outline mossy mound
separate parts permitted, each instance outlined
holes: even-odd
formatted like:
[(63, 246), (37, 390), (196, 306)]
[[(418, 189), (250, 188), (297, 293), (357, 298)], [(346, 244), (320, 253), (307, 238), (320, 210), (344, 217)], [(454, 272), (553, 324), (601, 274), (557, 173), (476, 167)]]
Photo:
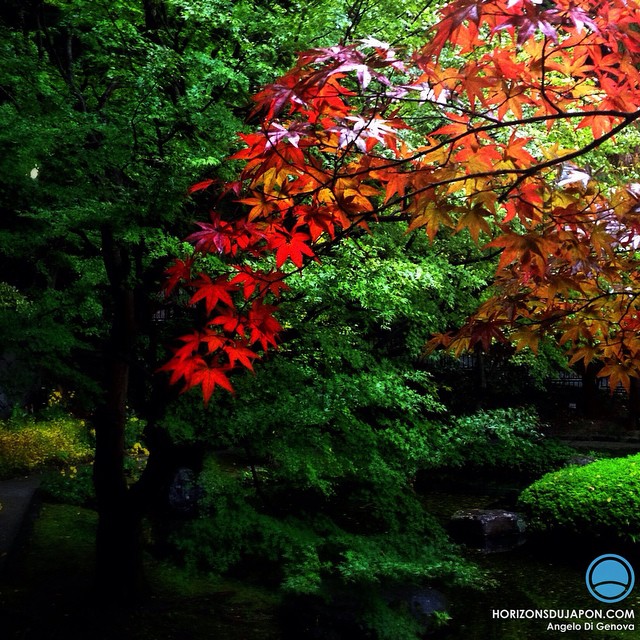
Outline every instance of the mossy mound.
[(534, 528), (548, 530), (558, 530), (590, 535), (603, 535), (612, 536), (626, 542), (640, 542), (640, 453), (629, 457), (598, 460), (584, 466), (572, 466), (547, 474), (524, 490), (519, 499), (520, 506), (529, 513)]

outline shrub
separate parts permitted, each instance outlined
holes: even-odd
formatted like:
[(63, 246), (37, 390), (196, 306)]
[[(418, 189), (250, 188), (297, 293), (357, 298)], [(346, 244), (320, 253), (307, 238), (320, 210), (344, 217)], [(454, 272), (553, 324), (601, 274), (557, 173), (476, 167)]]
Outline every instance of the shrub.
[(556, 529), (595, 535), (612, 535), (627, 541), (637, 542), (640, 538), (640, 453), (626, 458), (602, 459), (584, 466), (572, 466), (546, 475), (528, 487), (520, 496), (520, 505), (529, 512), (534, 527), (541, 529)]
[(544, 437), (536, 410), (529, 407), (518, 407), (483, 411), (456, 417), (447, 425), (442, 425), (435, 434), (426, 468), (457, 468), (507, 471), (532, 476), (536, 476), (562, 465), (575, 451), (567, 446)]
[(189, 565), (195, 568), (265, 580), (288, 601), (303, 603), (339, 608), (345, 599), (365, 628), (375, 628), (377, 637), (398, 640), (415, 640), (419, 625), (401, 606), (384, 598), (399, 588), (428, 584), (477, 586), (481, 581), (481, 572), (459, 556), (442, 529), (424, 510), (418, 498), (409, 487), (400, 483), (352, 479), (349, 487), (338, 488), (329, 495), (293, 490), (289, 484), (281, 487), (269, 474), (261, 479), (260, 501), (252, 475), (239, 464), (234, 469), (224, 468), (213, 457), (208, 459), (198, 481), (204, 492), (200, 504), (202, 517), (184, 522), (174, 536), (174, 542)]
[(90, 464), (79, 465), (71, 465), (67, 468), (56, 470), (51, 470), (45, 474), (42, 480), (41, 489), (46, 497), (50, 500), (67, 504), (82, 506), (89, 506), (95, 498), (95, 494), (93, 486), (93, 470)]
[(92, 456), (92, 450), (89, 444), (89, 433), (83, 421), (65, 417), (39, 422), (25, 420), (0, 422), (0, 476), (5, 478), (41, 469), (46, 466), (66, 467), (88, 461)]

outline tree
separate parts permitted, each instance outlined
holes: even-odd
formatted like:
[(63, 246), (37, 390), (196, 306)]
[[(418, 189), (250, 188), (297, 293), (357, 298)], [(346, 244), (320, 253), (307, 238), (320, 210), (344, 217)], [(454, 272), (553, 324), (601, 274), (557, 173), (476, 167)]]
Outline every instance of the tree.
[[(153, 319), (163, 308), (156, 292), (168, 251), (180, 244), (189, 175), (205, 166), (214, 171), (228, 152), (228, 139), (241, 125), (241, 113), (234, 112), (253, 89), (271, 78), (272, 68), (291, 63), (292, 30), (305, 37), (305, 29), (285, 20), (293, 10), (276, 3), (263, 13), (255, 11), (253, 1), (185, 3), (160, 1), (95, 3), (69, 2), (4, 3), (2, 11), (2, 70), (0, 100), (2, 123), (2, 270), (7, 292), (16, 291), (3, 306), (2, 352), (12, 364), (1, 373), (30, 372), (23, 389), (59, 386), (73, 394), (73, 409), (89, 416), (96, 432), (95, 480), (101, 518), (98, 538), (100, 586), (111, 595), (132, 588), (137, 578), (136, 523), (150, 499), (149, 490), (163, 483), (146, 479), (134, 492), (128, 489), (123, 470), (125, 421), (132, 409), (148, 422), (154, 453), (150, 473), (163, 470), (166, 445), (157, 426), (168, 398), (152, 381), (164, 326)], [(293, 30), (275, 28), (283, 23)], [(267, 43), (263, 33), (273, 34)]]
[(425, 582), (458, 586), (473, 583), (479, 575), (450, 545), (440, 525), (427, 513), (414, 485), (418, 470), (447, 458), (446, 450), (435, 443), (446, 441), (443, 408), (437, 397), (438, 381), (424, 370), (420, 352), (428, 333), (426, 326), (445, 327), (471, 309), (473, 293), (484, 285), (484, 264), (452, 266), (455, 257), (466, 256), (466, 243), (443, 241), (439, 254), (428, 251), (428, 238), (406, 236), (400, 226), (385, 226), (336, 246), (320, 263), (310, 263), (303, 278), (290, 278), (287, 303), (281, 304), (279, 318), (285, 333), (280, 348), (251, 372), (233, 376), (235, 393), (214, 394), (205, 410), (197, 393), (186, 393), (174, 407), (177, 415), (166, 426), (196, 452), (188, 465), (198, 473), (198, 517), (178, 521), (168, 536), (189, 566), (265, 583), (287, 603), (295, 603), (285, 625), (293, 637), (303, 637), (298, 624), (321, 637), (330, 636), (332, 606), (346, 606), (361, 628), (385, 629), (388, 638), (414, 638), (417, 625), (403, 610), (402, 595)]
[[(97, 433), (95, 475), (100, 515), (98, 584), (106, 595), (126, 595), (138, 578), (137, 524), (165, 482), (178, 457), (162, 426), (164, 408), (173, 396), (153, 373), (164, 356), (162, 336), (175, 330), (157, 291), (168, 256), (179, 250), (192, 208), (184, 199), (188, 184), (196, 173), (229, 178), (225, 162), (234, 132), (241, 128), (248, 96), (292, 63), (295, 51), (312, 43), (326, 44), (328, 36), (370, 27), (378, 10), (404, 11), (413, 1), (379, 3), (324, 0), (313, 3), (313, 12), (301, 11), (299, 2), (145, 0), (140, 2), (87, 3), (83, 0), (5, 2), (0, 10), (0, 126), (2, 284), (0, 310), (0, 350), (11, 366), (0, 370), (3, 391), (23, 377), (14, 398), (27, 403), (23, 391), (63, 387), (73, 410), (89, 417)], [(146, 422), (150, 461), (141, 483), (129, 488), (123, 472), (123, 434), (128, 413), (134, 411)], [(405, 16), (396, 29), (404, 31), (414, 19)], [(27, 402), (37, 407), (38, 398), (31, 396)]]
[[(425, 45), (410, 53), (371, 37), (357, 44), (310, 50), (301, 54), (296, 67), (256, 95), (252, 117), (260, 120), (259, 130), (241, 136), (245, 146), (231, 158), (246, 162), (235, 180), (221, 185), (209, 220), (190, 236), (197, 254), (219, 256), (213, 276), (201, 273), (198, 256), (178, 260), (169, 271), (167, 292), (180, 283), (190, 289), (190, 304), (202, 303), (204, 322), (186, 337), (164, 369), (188, 388), (200, 385), (206, 402), (218, 385), (230, 390), (229, 371), (251, 366), (256, 357), (275, 346), (281, 327), (274, 315), (286, 278), (371, 221), (407, 221), (409, 230), (423, 229), (432, 240), (444, 229), (468, 233), (477, 244), (499, 256), (491, 292), (464, 326), (453, 333), (441, 333), (430, 342), (458, 353), (478, 345), (486, 350), (493, 341), (511, 341), (536, 351), (540, 335), (554, 334), (567, 349), (573, 363), (600, 360), (604, 365), (599, 374), (628, 389), (640, 366), (637, 217), (640, 186), (605, 183), (576, 163), (635, 125), (640, 115), (639, 37), (640, 5), (628, 2), (496, 0), (488, 2), (457, 0), (444, 8)], [(192, 186), (194, 196), (212, 187), (209, 180)], [(560, 143), (573, 133), (571, 148)]]

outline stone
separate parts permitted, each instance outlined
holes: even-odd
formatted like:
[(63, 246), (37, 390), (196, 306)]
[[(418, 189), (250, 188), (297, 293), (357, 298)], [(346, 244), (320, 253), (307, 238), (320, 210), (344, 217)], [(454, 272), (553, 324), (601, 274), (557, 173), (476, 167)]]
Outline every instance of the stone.
[(417, 621), (428, 629), (434, 623), (436, 612), (446, 612), (448, 608), (448, 602), (446, 596), (435, 588), (426, 587), (410, 592), (408, 595), (407, 600), (411, 614)]
[(414, 619), (421, 627), (424, 634), (435, 627), (438, 613), (444, 614), (449, 608), (448, 598), (439, 590), (430, 586), (404, 586), (400, 585), (386, 591), (383, 595), (386, 601), (392, 608), (404, 610), (408, 609)]
[(451, 518), (449, 529), (453, 538), (459, 542), (488, 551), (500, 551), (517, 546), (524, 541), (523, 535), (526, 529), (526, 524), (521, 514), (503, 509), (482, 509), (476, 508), (457, 511)]
[(577, 454), (570, 457), (566, 462), (566, 466), (585, 466), (595, 461), (596, 459), (590, 456)]
[(203, 494), (203, 490), (197, 483), (196, 473), (192, 469), (186, 468), (179, 468), (174, 475), (168, 490), (168, 502), (171, 509), (178, 513), (185, 515), (193, 515), (197, 510), (198, 502)]

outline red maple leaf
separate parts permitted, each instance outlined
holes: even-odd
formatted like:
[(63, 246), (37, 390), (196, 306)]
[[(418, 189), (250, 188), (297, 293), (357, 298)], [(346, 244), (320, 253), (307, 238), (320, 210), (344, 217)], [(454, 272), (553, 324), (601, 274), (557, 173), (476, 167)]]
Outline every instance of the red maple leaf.
[(558, 40), (558, 34), (553, 24), (561, 21), (556, 10), (541, 11), (538, 5), (527, 2), (523, 2), (523, 6), (517, 9), (516, 13), (500, 24), (495, 27), (494, 31), (505, 29), (513, 28), (517, 29), (517, 44), (522, 45), (529, 39), (533, 37), (538, 30), (542, 32), (545, 36), (554, 42)]
[(215, 182), (213, 179), (207, 179), (191, 186), (188, 190), (188, 194), (190, 195), (194, 193), (205, 189)]
[(276, 335), (283, 329), (274, 316), (275, 307), (263, 304), (260, 300), (257, 300), (250, 310), (247, 322), (247, 327), (250, 331), (249, 342), (251, 344), (259, 342), (264, 350), (267, 350), (268, 346), (277, 346)]
[(220, 326), (222, 330), (228, 334), (232, 334), (235, 333), (241, 336), (244, 336), (244, 327), (246, 319), (238, 311), (235, 307), (233, 308), (226, 309), (210, 320), (208, 324), (213, 325)]
[(191, 270), (193, 263), (193, 258), (187, 258), (186, 260), (178, 259), (174, 261), (173, 265), (165, 270), (165, 275), (168, 276), (164, 288), (165, 295), (169, 295), (178, 284), (182, 281), (189, 282), (191, 277)]
[(209, 365), (202, 359), (195, 368), (188, 382), (188, 389), (199, 384), (202, 386), (202, 393), (205, 404), (207, 404), (216, 386), (220, 386), (230, 392), (233, 392), (233, 388), (225, 373), (228, 367), (224, 367), (217, 364)]
[(254, 270), (250, 267), (245, 265), (233, 265), (240, 272), (229, 282), (242, 286), (245, 299), (249, 299), (256, 290), (262, 297), (267, 291), (271, 293), (278, 298), (281, 292), (290, 289), (284, 281), (285, 274), (279, 271), (266, 272), (261, 270)]
[(230, 307), (234, 304), (230, 294), (237, 286), (229, 281), (225, 275), (219, 276), (213, 281), (207, 274), (203, 273), (192, 283), (196, 290), (189, 302), (194, 305), (199, 301), (204, 300), (207, 313), (209, 315), (220, 301)]
[(331, 239), (335, 237), (335, 227), (334, 218), (331, 212), (325, 207), (314, 207), (307, 205), (298, 205), (293, 211), (294, 215), (298, 216), (299, 222), (297, 226), (304, 225), (308, 227), (312, 243), (315, 242), (323, 233), (327, 233)]
[(223, 348), (229, 360), (229, 367), (235, 367), (239, 363), (243, 366), (251, 370), (253, 370), (252, 360), (258, 358), (258, 354), (240, 342), (236, 341), (229, 341)]
[(198, 353), (200, 342), (200, 332), (195, 331), (190, 334), (184, 335), (179, 338), (180, 341), (184, 342), (184, 346), (177, 348), (174, 352), (174, 358), (180, 361), (186, 360), (191, 358)]
[(200, 332), (195, 331), (187, 335), (182, 336), (178, 339), (186, 344), (181, 347), (175, 349), (173, 355), (170, 360), (158, 369), (158, 371), (165, 371), (170, 373), (170, 384), (174, 384), (183, 377), (188, 381), (192, 376), (194, 369), (202, 358), (199, 354), (200, 342)]
[(315, 254), (309, 245), (310, 238), (308, 234), (301, 232), (294, 232), (289, 234), (285, 233), (279, 233), (268, 239), (269, 248), (276, 250), (276, 268), (280, 268), (288, 258), (297, 267), (302, 267), (304, 258), (303, 255), (314, 257)]
[(220, 253), (226, 253), (230, 252), (230, 245), (229, 234), (225, 227), (225, 223), (212, 213), (212, 223), (196, 221), (195, 224), (201, 229), (189, 235), (186, 240), (195, 244), (196, 250), (206, 253), (212, 252), (212, 249)]

